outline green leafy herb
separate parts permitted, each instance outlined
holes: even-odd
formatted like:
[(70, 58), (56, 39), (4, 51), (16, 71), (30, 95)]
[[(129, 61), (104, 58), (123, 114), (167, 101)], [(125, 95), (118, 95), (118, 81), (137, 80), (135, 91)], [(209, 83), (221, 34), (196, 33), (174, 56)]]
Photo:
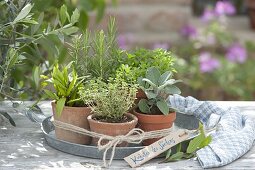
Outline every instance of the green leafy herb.
[(172, 152), (172, 149), (168, 151), (167, 150), (166, 157), (162, 162), (169, 162), (176, 161), (182, 159), (189, 159), (195, 156), (196, 151), (200, 149), (209, 145), (212, 139), (213, 138), (209, 135), (210, 136), (206, 136), (204, 132), (203, 126), (200, 122), (199, 126), (199, 130), (200, 134), (190, 141), (187, 148), (186, 147), (186, 151), (183, 146), (186, 141), (183, 142), (178, 144), (176, 147), (176, 152)]
[(173, 72), (167, 71), (161, 75), (160, 70), (156, 67), (151, 67), (147, 69), (146, 75), (144, 78), (140, 77), (138, 79), (139, 86), (145, 93), (147, 97), (147, 99), (143, 99), (139, 101), (138, 106), (140, 110), (144, 113), (151, 114), (161, 114), (168, 115), (170, 110), (168, 105), (166, 101), (167, 97), (171, 94), (180, 94), (181, 92), (179, 88), (173, 85), (176, 83), (181, 81), (179, 80), (171, 79), (172, 75), (172, 73)]
[(113, 78), (109, 79), (108, 83), (106, 83), (100, 79), (92, 80), (87, 84), (87, 86), (80, 90), (80, 94), (85, 103), (89, 105), (92, 109), (98, 119), (102, 120), (102, 119), (109, 122), (121, 122), (123, 119), (124, 114), (128, 112), (129, 109), (133, 106), (136, 96), (137, 86), (135, 85), (130, 85), (121, 79), (116, 79), (118, 78), (112, 79)]
[[(71, 73), (67, 72), (72, 65), (72, 63), (69, 64), (62, 69), (60, 69), (58, 65), (54, 67), (50, 78), (46, 76), (40, 76), (45, 79), (42, 83), (45, 88), (44, 89), (45, 94), (51, 99), (56, 101), (56, 113), (59, 117), (64, 107), (65, 106), (84, 106), (84, 102), (80, 99), (79, 90), (83, 85), (82, 83), (83, 83), (86, 77), (79, 77), (73, 67)], [(54, 89), (54, 91), (52, 91), (48, 89), (48, 85), (53, 85)]]

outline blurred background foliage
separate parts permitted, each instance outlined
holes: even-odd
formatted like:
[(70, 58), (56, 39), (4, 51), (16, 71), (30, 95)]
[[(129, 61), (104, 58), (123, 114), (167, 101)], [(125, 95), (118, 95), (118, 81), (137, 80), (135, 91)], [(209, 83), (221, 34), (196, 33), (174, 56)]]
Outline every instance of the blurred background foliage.
[(65, 41), (68, 41), (71, 35), (86, 30), (89, 21), (89, 17), (88, 13), (92, 11), (96, 11), (96, 21), (99, 22), (103, 16), (105, 8), (105, 0), (21, 0), (0, 0), (0, 62), (1, 66), (0, 71), (0, 81), (1, 85), (0, 90), (0, 99), (24, 99), (28, 100), (37, 99), (41, 97), (40, 75), (49, 73), (52, 69), (53, 65), (57, 62), (61, 63), (65, 62), (68, 57)]
[[(83, 32), (87, 29), (91, 17), (90, 12), (95, 13), (95, 19), (98, 24), (104, 15), (108, 0), (0, 0), (0, 99), (10, 99), (33, 100), (38, 99), (42, 96), (40, 75), (46, 75), (50, 73), (56, 61), (60, 64), (70, 61), (71, 57), (67, 50), (69, 46), (66, 42), (70, 42), (72, 35)], [(234, 35), (229, 32), (227, 26), (228, 16), (238, 13), (245, 14), (245, 8), (242, 0), (223, 1), (201, 0), (192, 0), (203, 6), (196, 15), (200, 15), (201, 21), (199, 21), (205, 25), (198, 30), (195, 25), (186, 24), (179, 32), (185, 39), (184, 43), (180, 44), (169, 44), (156, 41), (152, 48), (161, 48), (168, 49), (176, 55), (176, 64), (177, 78), (185, 81), (181, 89), (184, 96), (190, 95), (202, 100), (253, 100), (255, 95), (255, 80), (253, 77), (255, 55), (254, 57), (255, 46), (253, 41), (242, 42), (238, 39), (238, 35)], [(120, 34), (117, 38), (120, 47), (126, 48), (133, 45), (127, 44), (128, 40)], [(111, 0), (112, 4), (117, 4), (116, 0)], [(209, 3), (211, 7), (206, 7), (209, 1), (214, 3)], [(194, 9), (197, 4), (192, 3)], [(240, 1), (243, 5), (239, 5)]]
[(177, 68), (178, 72), (177, 77), (184, 79), (185, 84), (182, 89), (184, 94), (195, 96), (203, 100), (253, 100), (255, 96), (255, 80), (252, 75), (254, 71), (255, 55), (255, 45), (254, 41), (241, 41), (237, 35), (232, 33), (227, 26), (229, 18), (237, 13), (239, 10), (232, 1), (216, 1), (211, 5), (205, 7), (200, 17), (201, 21), (200, 22), (204, 25), (200, 29), (193, 25), (185, 25), (180, 31), (181, 35), (186, 39), (186, 43), (180, 45), (172, 48), (179, 57), (178, 58)]

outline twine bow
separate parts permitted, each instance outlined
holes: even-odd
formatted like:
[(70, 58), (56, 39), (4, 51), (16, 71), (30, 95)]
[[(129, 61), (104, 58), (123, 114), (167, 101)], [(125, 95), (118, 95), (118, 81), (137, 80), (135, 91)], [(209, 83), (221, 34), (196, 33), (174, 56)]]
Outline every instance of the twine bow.
[[(104, 166), (104, 167), (108, 167), (111, 164), (115, 154), (115, 150), (117, 145), (123, 142), (133, 143), (134, 144), (138, 144), (142, 142), (144, 135), (144, 131), (138, 128), (134, 128), (125, 135), (116, 136), (114, 137), (103, 135), (98, 141), (98, 149), (100, 150), (104, 150), (103, 158)], [(111, 155), (109, 162), (110, 163), (107, 163), (106, 158), (107, 153), (110, 148), (112, 148)], [(103, 139), (104, 140), (108, 140), (109, 141), (105, 144), (102, 144)]]

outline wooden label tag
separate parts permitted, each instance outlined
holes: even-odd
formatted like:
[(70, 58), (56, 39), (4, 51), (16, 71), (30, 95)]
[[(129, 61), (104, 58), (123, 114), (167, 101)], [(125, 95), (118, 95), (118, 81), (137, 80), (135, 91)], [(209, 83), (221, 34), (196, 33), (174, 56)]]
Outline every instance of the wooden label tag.
[(189, 134), (183, 129), (179, 129), (178, 131), (172, 132), (167, 136), (150, 145), (145, 147), (145, 148), (130, 155), (124, 158), (125, 161), (133, 168), (139, 166), (144, 163), (148, 161), (162, 153), (181, 142), (185, 140), (189, 137)]

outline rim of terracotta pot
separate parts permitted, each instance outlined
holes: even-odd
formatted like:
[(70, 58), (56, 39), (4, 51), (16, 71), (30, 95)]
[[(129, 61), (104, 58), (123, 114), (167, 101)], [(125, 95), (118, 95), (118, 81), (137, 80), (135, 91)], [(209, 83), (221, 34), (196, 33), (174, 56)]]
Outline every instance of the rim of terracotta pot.
[(127, 122), (119, 123), (113, 123), (98, 121), (93, 119), (93, 118), (95, 115), (96, 114), (92, 114), (87, 117), (87, 120), (94, 123), (98, 123), (110, 126), (113, 125), (111, 126), (118, 125), (124, 125), (136, 123), (138, 122), (138, 118), (134, 115), (130, 113), (126, 113), (125, 115), (126, 115), (130, 118), (132, 118), (132, 120)]
[[(70, 109), (68, 110), (75, 109), (82, 109), (80, 110), (86, 109), (91, 110), (91, 108), (87, 106), (76, 107), (75, 105), (74, 107), (68, 106), (64, 106), (64, 109)], [(56, 101), (54, 100), (55, 101), (51, 101), (51, 103), (52, 107), (56, 107)]]
[(167, 115), (151, 115), (137, 112), (135, 108), (134, 110), (134, 114), (138, 117), (139, 121), (140, 122), (153, 123), (158, 122), (163, 123), (167, 123), (171, 121), (174, 121), (176, 118), (176, 112), (169, 112), (169, 114)]

